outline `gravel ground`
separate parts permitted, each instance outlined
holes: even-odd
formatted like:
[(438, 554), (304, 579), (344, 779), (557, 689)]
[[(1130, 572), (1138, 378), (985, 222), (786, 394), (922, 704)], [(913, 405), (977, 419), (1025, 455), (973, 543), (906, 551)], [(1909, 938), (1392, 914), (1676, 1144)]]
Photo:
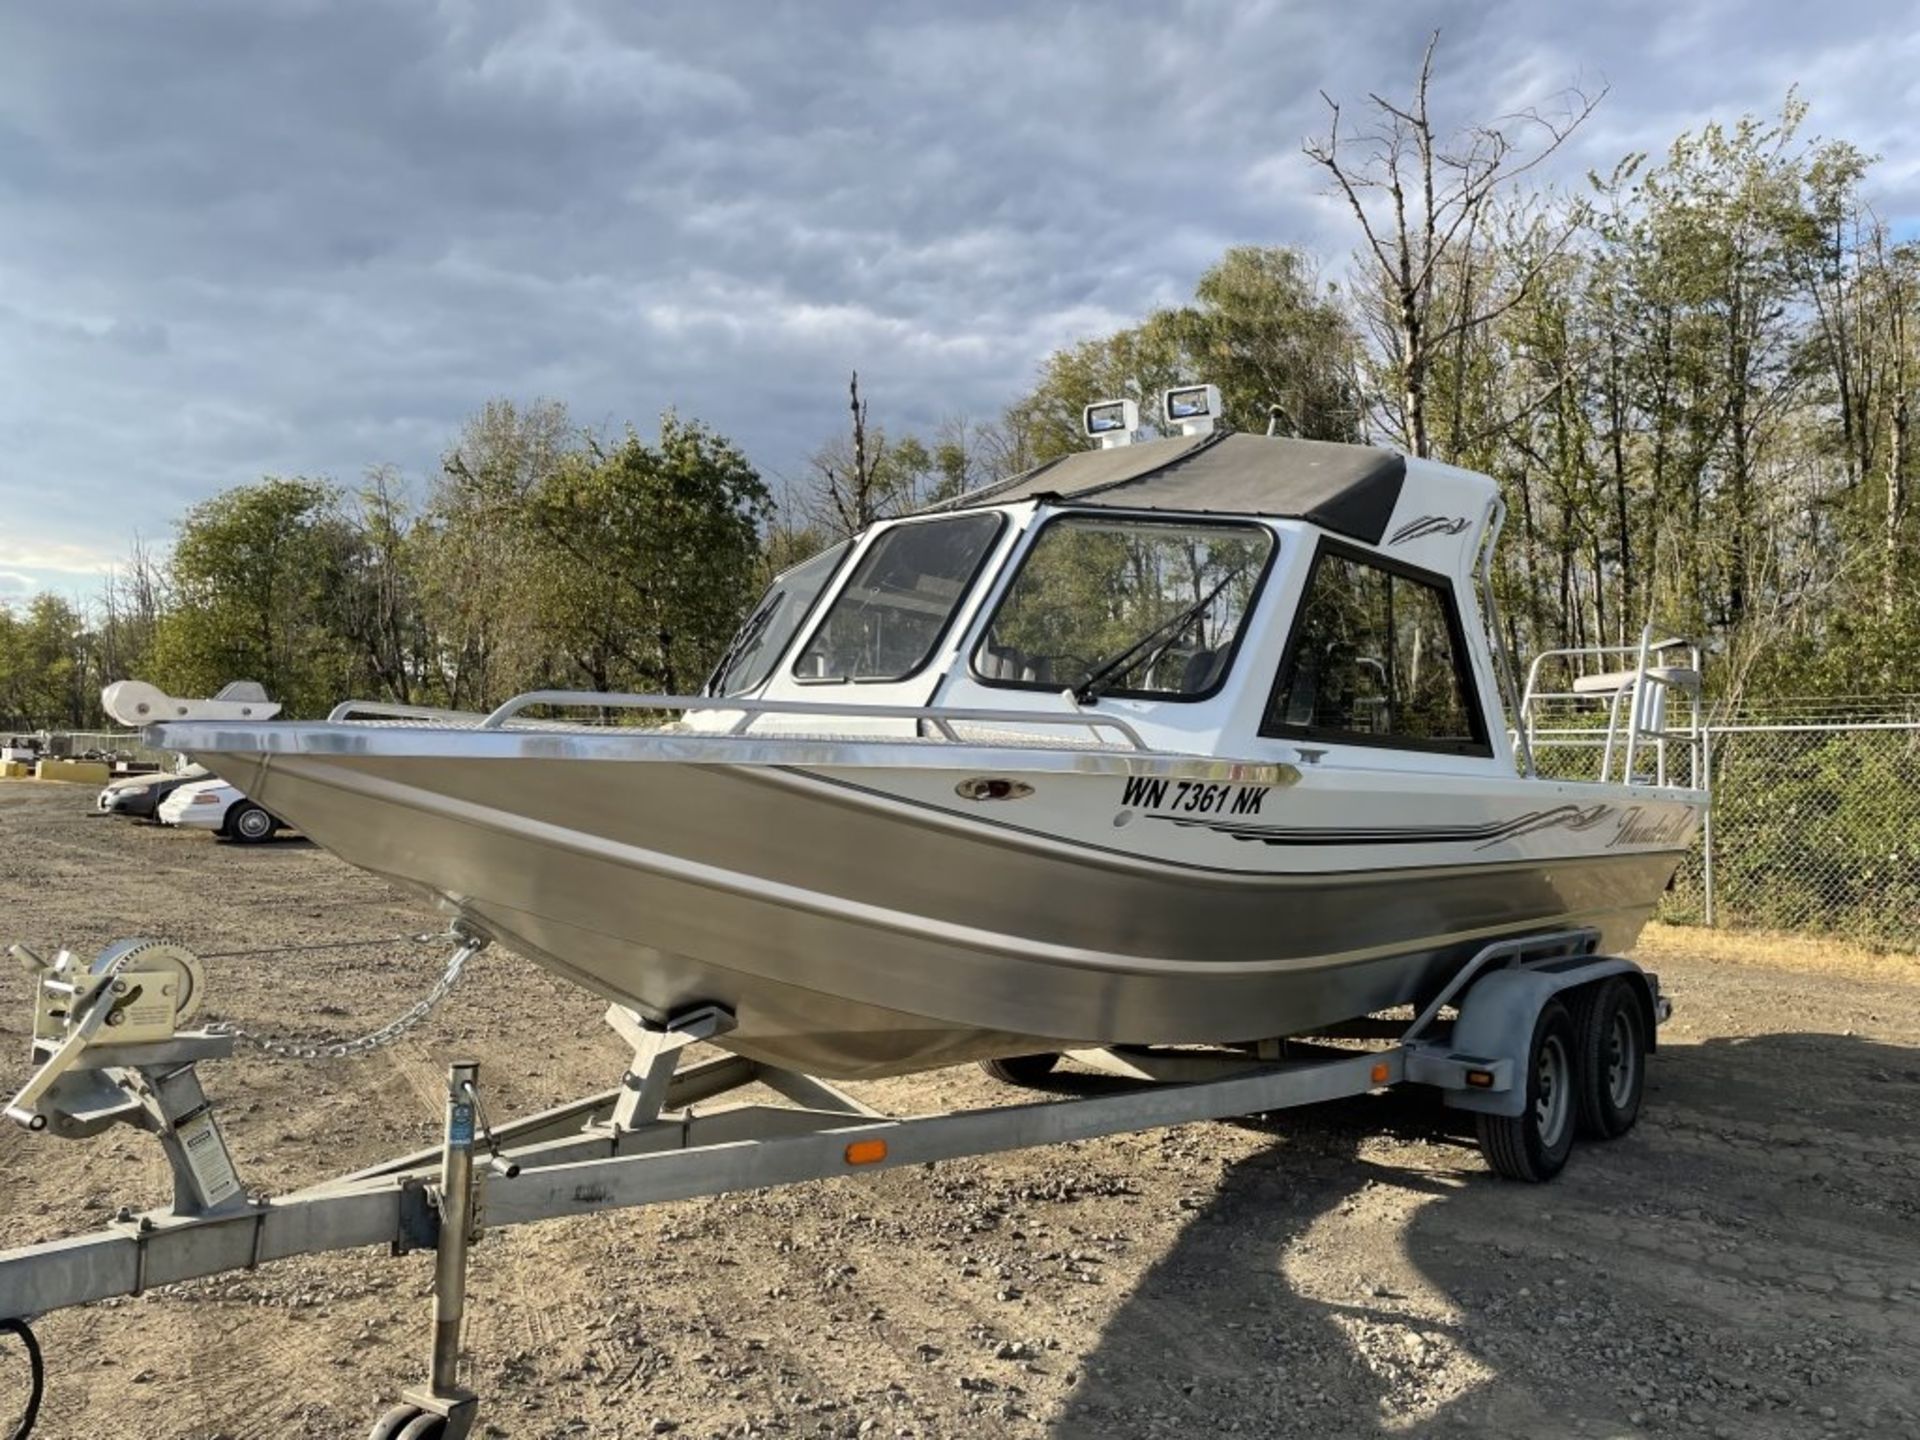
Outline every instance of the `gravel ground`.
[[(1512, 1436), (1920, 1436), (1920, 965), (1771, 943), (1759, 964), (1721, 938), (1671, 932), (1648, 943), (1675, 1005), (1638, 1130), (1613, 1145), (1583, 1148), (1556, 1184), (1526, 1188), (1491, 1178), (1461, 1125), (1426, 1096), (1392, 1094), (1254, 1122), (1210, 1124), (492, 1233), (475, 1253), (467, 1337), (485, 1436)], [(354, 1251), (50, 1316), (41, 1325), (53, 1372), (43, 1437), (350, 1437), (421, 1372), (430, 1260)], [(0, 939), (89, 948), (124, 934), (163, 934), (207, 953), (392, 935), (437, 924), (427, 908), (292, 838), (255, 849), (86, 815), (85, 791), (29, 782), (0, 782)], [(281, 1190), (433, 1141), (446, 1061), (477, 1057), (494, 1114), (514, 1114), (610, 1085), (625, 1058), (592, 999), (498, 949), (482, 955), (454, 1000), (405, 1042), (372, 1058), (301, 1066), (243, 1057), (206, 1068), (245, 1178)], [(409, 1005), (436, 974), (440, 950), (386, 946), (210, 960), (213, 1016), (284, 1032), (366, 1029)], [(121, 1203), (158, 1204), (166, 1192), (157, 1146), (131, 1131), (72, 1144), (0, 1130), (0, 1245), (94, 1229)], [(993, 1102), (1007, 1095), (970, 1068), (854, 1087), (867, 1102), (902, 1113)], [(24, 1059), (28, 982), (10, 967), (0, 978), (0, 1049)], [(0, 1352), (0, 1426), (21, 1394), (18, 1351)]]

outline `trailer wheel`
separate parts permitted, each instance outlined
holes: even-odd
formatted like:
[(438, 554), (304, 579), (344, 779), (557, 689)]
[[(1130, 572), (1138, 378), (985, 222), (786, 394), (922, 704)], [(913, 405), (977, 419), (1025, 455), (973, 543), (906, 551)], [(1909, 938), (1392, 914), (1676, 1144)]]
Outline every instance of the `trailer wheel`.
[(412, 1405), (399, 1405), (385, 1412), (374, 1424), (369, 1433), (369, 1440), (436, 1440), (445, 1433), (446, 1421), (444, 1417), (420, 1409)]
[(1055, 1068), (1060, 1056), (1053, 1053), (1037, 1054), (990, 1059), (979, 1062), (984, 1072), (992, 1078), (1006, 1084), (1029, 1088), (1040, 1085)]
[(236, 842), (244, 844), (258, 844), (270, 839), (280, 827), (277, 819), (258, 805), (244, 801), (236, 804), (226, 820), (225, 833)]
[(1579, 1123), (1582, 1134), (1601, 1139), (1619, 1138), (1634, 1126), (1642, 1103), (1646, 1075), (1647, 1039), (1645, 1014), (1628, 981), (1616, 977), (1591, 986), (1579, 999), (1574, 1014), (1579, 1051)]
[(1501, 1116), (1483, 1112), (1477, 1117), (1480, 1147), (1493, 1171), (1507, 1178), (1532, 1183), (1548, 1181), (1564, 1167), (1574, 1140), (1578, 1110), (1578, 1042), (1572, 1017), (1564, 1003), (1556, 999), (1548, 1002), (1538, 1016), (1527, 1056), (1525, 1107), (1519, 1116)]

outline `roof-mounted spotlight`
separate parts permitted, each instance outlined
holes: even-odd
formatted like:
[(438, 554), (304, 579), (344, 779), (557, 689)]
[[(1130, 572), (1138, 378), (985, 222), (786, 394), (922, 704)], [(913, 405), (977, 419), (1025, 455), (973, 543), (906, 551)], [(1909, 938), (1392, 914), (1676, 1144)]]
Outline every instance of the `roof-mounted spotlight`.
[(1103, 449), (1131, 444), (1139, 427), (1139, 412), (1137, 402), (1128, 399), (1095, 402), (1083, 408), (1083, 428), (1088, 437), (1098, 440)]
[(1172, 388), (1163, 393), (1163, 413), (1168, 423), (1177, 425), (1182, 435), (1204, 435), (1213, 431), (1221, 414), (1221, 397), (1217, 386), (1203, 384)]

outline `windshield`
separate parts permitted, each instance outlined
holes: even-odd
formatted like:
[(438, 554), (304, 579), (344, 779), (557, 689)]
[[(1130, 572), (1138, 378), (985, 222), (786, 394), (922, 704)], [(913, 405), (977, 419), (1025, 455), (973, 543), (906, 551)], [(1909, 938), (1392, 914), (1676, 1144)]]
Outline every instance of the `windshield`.
[(779, 575), (736, 634), (707, 683), (706, 694), (736, 697), (749, 693), (765, 682), (850, 548), (852, 541), (843, 541)]
[(796, 677), (810, 682), (889, 681), (907, 679), (927, 663), (990, 550), (1003, 521), (997, 513), (981, 513), (897, 526), (880, 534), (866, 550), (795, 666)]
[(1263, 527), (1071, 516), (1052, 521), (1040, 532), (973, 657), (974, 673), (988, 684), (1055, 689), (1073, 687), (1084, 700), (1105, 693), (1151, 698), (1194, 699), (1213, 693), (1223, 680), (1239, 631), (1272, 551), (1273, 537)]

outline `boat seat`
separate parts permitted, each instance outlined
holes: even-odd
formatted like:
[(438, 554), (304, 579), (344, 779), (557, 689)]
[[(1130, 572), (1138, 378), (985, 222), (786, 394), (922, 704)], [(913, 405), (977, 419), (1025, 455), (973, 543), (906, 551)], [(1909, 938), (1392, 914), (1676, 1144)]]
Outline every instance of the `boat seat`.
[(1027, 666), (1027, 658), (1021, 650), (1012, 646), (997, 646), (989, 642), (983, 646), (978, 663), (978, 669), (981, 676), (987, 679), (1018, 680), (1029, 678), (1024, 672)]
[(1201, 694), (1210, 689), (1218, 679), (1226, 658), (1225, 647), (1217, 650), (1203, 648), (1194, 652), (1186, 661), (1181, 676), (1180, 693), (1187, 695)]
[[(1636, 671), (1622, 670), (1577, 677), (1572, 681), (1572, 693), (1581, 695), (1604, 694), (1616, 694), (1633, 686)], [(1701, 684), (1701, 678), (1698, 671), (1687, 667), (1648, 667), (1647, 674), (1650, 678), (1672, 687), (1697, 692)]]

